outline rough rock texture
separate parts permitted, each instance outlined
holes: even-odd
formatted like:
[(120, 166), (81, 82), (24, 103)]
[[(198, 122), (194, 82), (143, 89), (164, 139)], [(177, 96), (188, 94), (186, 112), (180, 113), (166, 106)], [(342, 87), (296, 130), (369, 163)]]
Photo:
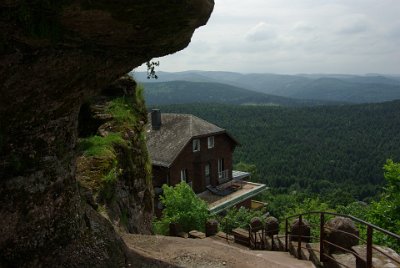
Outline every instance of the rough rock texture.
[[(147, 120), (147, 114), (141, 90), (136, 91), (136, 83), (130, 76), (126, 75), (119, 79), (103, 90), (101, 95), (93, 98), (81, 108), (78, 127), (81, 144), (86, 142), (94, 135), (105, 138), (112, 134), (119, 134), (123, 140), (123, 144), (112, 144), (112, 154), (90, 156), (81, 148), (81, 152), (77, 160), (77, 172), (76, 177), (80, 185), (81, 192), (88, 204), (105, 215), (119, 229), (132, 233), (150, 234), (153, 211), (153, 187), (151, 181), (151, 163), (148, 155), (144, 138), (145, 127)], [(115, 119), (111, 107), (118, 107), (113, 109), (118, 111)]]
[(273, 237), (273, 236), (278, 234), (279, 232), (279, 222), (277, 218), (270, 216), (266, 218), (265, 222), (266, 228), (265, 226), (266, 231), (266, 235)]
[(249, 223), (251, 227), (252, 231), (258, 231), (265, 228), (264, 227), (262, 220), (258, 217), (253, 217), (250, 221), (250, 223)]
[[(372, 267), (393, 268), (400, 268), (400, 255), (395, 251), (389, 247), (383, 246), (374, 245), (374, 249), (372, 251)], [(357, 258), (357, 267), (366, 267), (366, 258), (367, 252), (366, 245), (359, 245), (352, 247), (352, 250), (362, 257), (362, 259)], [(386, 256), (391, 256), (389, 257)]]
[(310, 234), (311, 232), (310, 225), (307, 220), (303, 219), (302, 220), (301, 225), (299, 219), (295, 219), (291, 224), (290, 228), (291, 232), (290, 237), (290, 241), (299, 241), (299, 236), (301, 233), (301, 241), (308, 242), (310, 242)]
[[(351, 247), (358, 245), (358, 240), (359, 232), (353, 221), (351, 219), (343, 217), (336, 217), (331, 219), (325, 223), (324, 227), (325, 239), (331, 243), (332, 243), (348, 250), (351, 250)], [(337, 253), (335, 252), (342, 253), (340, 252), (346, 253), (346, 252), (336, 247), (327, 244), (326, 248), (329, 253)]]
[(89, 266), (117, 266), (126, 262), (123, 243), (109, 223), (81, 199), (75, 178), (75, 151), (79, 110), (83, 101), (135, 67), (152, 58), (175, 52), (187, 46), (195, 28), (205, 24), (213, 8), (213, 0), (177, 0), (173, 1), (109, 0), (88, 1), (82, 0), (48, 1), (0, 0), (0, 9), (0, 176), (0, 266)]

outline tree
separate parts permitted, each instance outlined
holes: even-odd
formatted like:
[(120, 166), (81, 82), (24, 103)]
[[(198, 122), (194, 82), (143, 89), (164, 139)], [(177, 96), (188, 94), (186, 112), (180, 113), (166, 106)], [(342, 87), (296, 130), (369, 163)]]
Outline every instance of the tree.
[[(387, 184), (380, 198), (380, 200), (372, 202), (367, 217), (369, 221), (385, 229), (397, 234), (400, 234), (400, 163), (395, 163), (389, 159), (384, 166), (384, 174)], [(391, 239), (381, 233), (377, 233), (374, 237), (375, 242), (379, 244), (385, 244), (396, 250), (400, 250), (400, 242)]]
[(249, 164), (241, 161), (235, 165), (234, 168), (237, 170), (245, 172), (249, 172), (251, 174), (250, 178), (252, 182), (260, 182), (260, 178), (258, 170), (255, 164)]
[(204, 230), (205, 224), (209, 213), (208, 212), (207, 204), (202, 200), (196, 196), (191, 187), (186, 182), (181, 182), (174, 187), (166, 185), (163, 186), (163, 194), (160, 199), (164, 207), (162, 214), (161, 220), (155, 222), (154, 225), (156, 233), (167, 234), (169, 224), (173, 222), (179, 224), (185, 232), (196, 229), (197, 230)]

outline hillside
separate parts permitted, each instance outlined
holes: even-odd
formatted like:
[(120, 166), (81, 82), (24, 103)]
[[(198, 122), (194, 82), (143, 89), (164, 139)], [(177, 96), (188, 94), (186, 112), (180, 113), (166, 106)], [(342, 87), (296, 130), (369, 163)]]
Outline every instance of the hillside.
[[(181, 81), (222, 83), (267, 94), (284, 97), (302, 99), (310, 99), (356, 103), (375, 103), (393, 100), (400, 99), (400, 82), (399, 77), (395, 76), (371, 75), (362, 76), (333, 74), (329, 75), (320, 74), (310, 75), (303, 74), (297, 75), (259, 74), (244, 74), (228, 72), (185, 71), (187, 72), (170, 73), (162, 72), (157, 73), (159, 78), (156, 82)], [(137, 72), (133, 74), (140, 82), (154, 82), (146, 79), (145, 73)]]
[(162, 112), (170, 112), (191, 113), (220, 126), (231, 132), (243, 144), (235, 150), (235, 163), (241, 161), (256, 165), (259, 175), (259, 179), (275, 189), (279, 189), (283, 192), (294, 191), (318, 194), (334, 203), (345, 203), (354, 199), (361, 200), (374, 196), (383, 180), (382, 167), (386, 160), (391, 157), (395, 161), (400, 161), (400, 112), (400, 101), (378, 104), (292, 108), (256, 106), (219, 105), (215, 104), (174, 105), (161, 107)]
[(185, 103), (223, 103), (228, 104), (251, 105), (255, 104), (260, 105), (283, 106), (302, 106), (325, 105), (332, 104), (331, 102), (323, 101), (305, 100), (295, 99), (271, 95), (245, 89), (225, 84), (208, 82), (171, 81), (169, 82), (147, 83), (143, 83), (145, 89), (145, 97), (148, 105), (184, 104)]

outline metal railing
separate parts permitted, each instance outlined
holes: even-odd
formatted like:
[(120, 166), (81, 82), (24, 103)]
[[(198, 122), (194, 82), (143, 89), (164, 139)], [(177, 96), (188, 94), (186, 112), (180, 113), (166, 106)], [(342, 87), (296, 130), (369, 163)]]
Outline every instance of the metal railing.
[[(303, 238), (314, 239), (318, 242), (318, 237), (313, 236), (311, 235), (306, 237), (302, 236), (302, 232), (304, 216), (319, 215), (319, 250), (313, 249), (312, 250), (319, 253), (320, 261), (324, 262), (329, 259), (345, 267), (348, 267), (346, 265), (337, 261), (329, 255), (325, 253), (325, 246), (328, 245), (341, 250), (352, 254), (358, 260), (365, 263), (366, 268), (373, 268), (372, 258), (373, 250), (377, 251), (396, 263), (400, 265), (400, 261), (387, 254), (375, 246), (373, 244), (373, 234), (377, 231), (395, 239), (400, 245), (400, 236), (377, 226), (350, 215), (345, 215), (331, 212), (312, 211), (291, 216), (285, 219), (285, 251), (288, 251), (289, 237), (291, 237), (291, 229), (289, 232), (289, 219), (298, 218), (298, 232), (295, 236), (297, 240), (297, 257), (301, 259), (301, 250), (304, 248), (308, 250), (308, 248), (302, 246), (302, 242)], [(352, 250), (346, 249), (336, 244), (326, 241), (324, 229), (330, 229), (325, 224), (326, 215), (331, 216), (338, 216), (348, 218), (366, 228), (366, 239), (363, 239), (359, 236), (340, 230), (335, 230), (357, 239), (366, 243), (366, 254), (365, 259), (356, 252)]]
[(278, 237), (277, 235), (273, 235), (279, 232), (279, 228), (277, 229), (268, 229), (266, 224), (262, 222), (262, 225), (255, 228), (250, 224), (245, 224), (242, 222), (240, 223), (235, 221), (228, 223), (228, 219), (224, 219), (224, 228), (222, 229), (225, 233), (225, 237), (226, 241), (233, 239), (235, 240), (235, 235), (234, 230), (237, 228), (245, 230), (247, 236), (245, 237), (248, 241), (248, 246), (252, 249), (267, 249), (267, 237), (269, 237), (271, 241), (270, 242), (270, 250), (277, 250), (274, 246), (275, 242), (274, 239)]

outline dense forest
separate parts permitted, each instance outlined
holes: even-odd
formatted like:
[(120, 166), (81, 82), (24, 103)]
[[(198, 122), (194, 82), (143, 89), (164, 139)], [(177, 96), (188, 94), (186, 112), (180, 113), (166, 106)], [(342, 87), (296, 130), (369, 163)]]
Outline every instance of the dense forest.
[(254, 179), (267, 184), (276, 193), (282, 194), (296, 192), (308, 195), (314, 194), (333, 206), (350, 203), (355, 200), (361, 200), (368, 201), (379, 192), (381, 186), (384, 181), (382, 168), (387, 159), (400, 160), (400, 101), (393, 101), (388, 103), (353, 105), (309, 107), (299, 107), (295, 108), (247, 105), (199, 104), (187, 104), (163, 106), (159, 107), (164, 112), (191, 113), (226, 129), (241, 142), (241, 146), (237, 148), (234, 155), (235, 163), (253, 165), (254, 175)]

